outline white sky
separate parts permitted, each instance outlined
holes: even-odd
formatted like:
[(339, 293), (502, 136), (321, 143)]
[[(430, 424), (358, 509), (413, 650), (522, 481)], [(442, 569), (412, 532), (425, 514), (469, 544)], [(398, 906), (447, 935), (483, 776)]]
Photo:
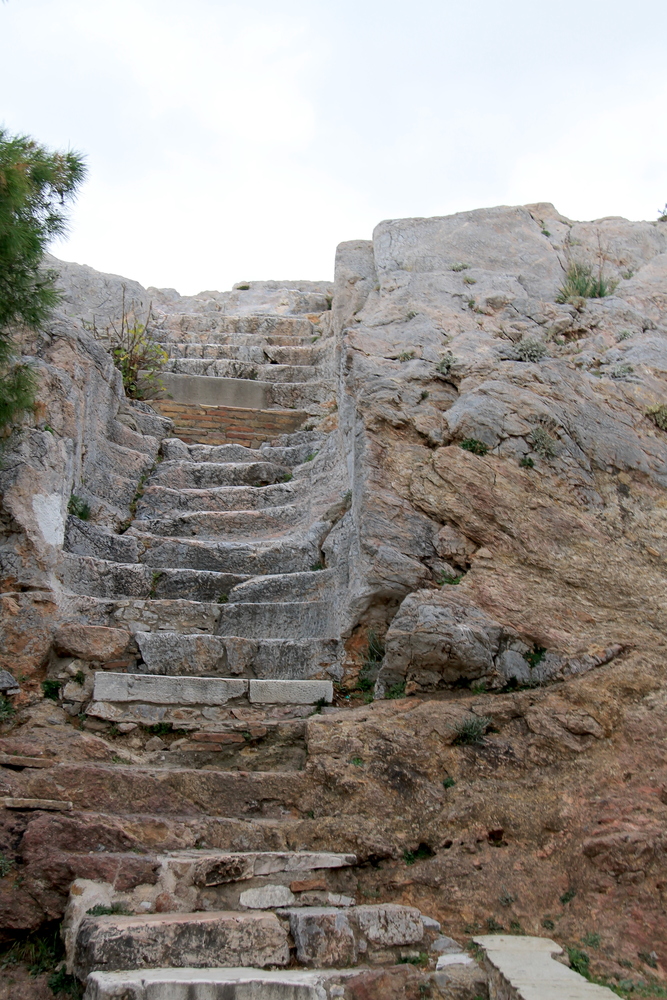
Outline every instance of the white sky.
[(485, 206), (550, 200), (569, 217), (587, 219), (610, 215), (654, 219), (667, 198), (667, 5), (664, 0), (288, 0), (9, 0), (0, 6), (0, 123), (55, 147), (71, 147), (86, 153), (90, 174), (73, 213), (70, 239), (52, 247), (57, 256), (185, 293), (229, 287), (236, 280), (270, 278), (331, 278), (336, 243), (370, 236), (375, 225), (384, 218), (438, 215)]

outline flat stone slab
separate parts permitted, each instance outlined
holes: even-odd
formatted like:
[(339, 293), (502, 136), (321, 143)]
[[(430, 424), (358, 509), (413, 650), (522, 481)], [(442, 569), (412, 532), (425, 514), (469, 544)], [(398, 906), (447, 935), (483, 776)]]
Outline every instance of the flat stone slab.
[(70, 811), (74, 808), (72, 801), (32, 798), (19, 798), (7, 797), (3, 800), (6, 808), (20, 810)]
[(264, 1000), (326, 1000), (329, 995), (328, 987), (360, 973), (362, 969), (328, 970), (265, 970), (254, 968), (185, 968), (181, 969), (159, 969), (142, 971), (92, 972), (88, 979), (85, 1000), (159, 1000)]
[(564, 952), (560, 945), (548, 938), (506, 935), (484, 935), (472, 939), (484, 950), (484, 965), (489, 977), (489, 995), (492, 1000), (502, 996), (506, 1000), (612, 1000), (616, 995), (610, 989), (592, 983), (554, 958)]
[(41, 768), (50, 767), (59, 762), (52, 758), (38, 758), (0, 753), (0, 765), (15, 768)]
[(232, 852), (197, 850), (174, 851), (159, 858), (164, 867), (177, 870), (182, 878), (192, 877), (193, 883), (204, 886), (214, 886), (282, 872), (298, 873), (321, 869), (332, 869), (354, 865), (357, 860), (356, 855), (324, 852)]
[(111, 971), (167, 967), (206, 967), (281, 966), (289, 963), (289, 949), (286, 931), (274, 913), (254, 912), (215, 911), (188, 913), (165, 913), (131, 916), (85, 916), (79, 927), (74, 951), (73, 972), (83, 980), (92, 970)]
[(93, 702), (138, 702), (161, 705), (208, 705), (217, 706), (226, 704), (229, 700), (241, 697), (247, 693), (248, 680), (184, 676), (167, 676), (148, 674), (132, 674), (105, 672), (96, 672), (93, 698)]
[(333, 682), (324, 680), (258, 680), (250, 679), (249, 684), (249, 699), (252, 704), (316, 704), (319, 700), (330, 704), (333, 699)]

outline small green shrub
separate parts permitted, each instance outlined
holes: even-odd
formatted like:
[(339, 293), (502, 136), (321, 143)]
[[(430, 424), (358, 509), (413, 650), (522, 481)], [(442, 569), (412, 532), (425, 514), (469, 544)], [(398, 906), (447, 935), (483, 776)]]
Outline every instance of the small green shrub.
[(542, 235), (546, 236), (544, 237), (550, 237), (552, 233), (545, 228), (542, 228), (541, 231)]
[(469, 269), (470, 265), (466, 263), (459, 262), (454, 264), (450, 269), (455, 272), (460, 272)]
[(409, 956), (401, 956), (398, 960), (398, 964), (409, 964), (417, 966), (427, 966), (430, 958), (426, 952), (420, 952), (419, 955)]
[(223, 604), (228, 603), (228, 595), (224, 593), (222, 593), (218, 596), (217, 601), (218, 604)]
[(567, 946), (567, 951), (571, 967), (574, 971), (587, 978), (589, 977), (589, 964), (590, 960), (588, 954), (575, 946)]
[(455, 786), (456, 782), (451, 776), (447, 776), (442, 782), (444, 789), (448, 789)]
[(360, 757), (356, 756), (351, 759), (351, 763), (355, 766), (363, 766), (363, 759)]
[(520, 467), (524, 468), (528, 468), (530, 469), (534, 468), (535, 463), (534, 463), (533, 459), (528, 456), (524, 456), (519, 462)]
[(161, 736), (175, 732), (173, 724), (169, 722), (159, 722), (145, 727), (147, 732), (153, 735)]
[(470, 276), (466, 275), (467, 276), (464, 276), (463, 280), (466, 285), (473, 285), (477, 283), (476, 279), (475, 279)]
[(397, 683), (388, 687), (385, 693), (385, 699), (399, 699), (405, 696), (405, 690), (406, 686), (405, 682), (397, 682)]
[(600, 949), (601, 939), (599, 933), (589, 932), (584, 935), (583, 940), (584, 944), (588, 946), (596, 949)]
[(82, 1000), (84, 993), (85, 986), (74, 976), (67, 973), (66, 968), (63, 966), (51, 975), (47, 981), (47, 985), (55, 996), (64, 995), (71, 997), (75, 1000)]
[(314, 460), (318, 452), (316, 451), (317, 452), (309, 453), (306, 457), (305, 456), (304, 463), (310, 462)]
[(487, 454), (489, 450), (489, 446), (483, 442), (473, 438), (466, 438), (460, 442), (459, 446), (464, 450), (468, 451), (476, 455), (483, 456)]
[(0, 853), (0, 878), (3, 878), (10, 874), (14, 867), (15, 863), (12, 859), (6, 857), (4, 854)]
[(667, 431), (667, 404), (661, 404), (648, 407), (645, 412), (647, 417), (649, 417), (658, 428)]
[(287, 473), (283, 475), (278, 479), (278, 482), (285, 483), (286, 483), (292, 480), (293, 478), (292, 474), (288, 473)]
[(595, 276), (590, 265), (571, 262), (566, 273), (565, 281), (559, 290), (555, 300), (559, 303), (568, 303), (574, 300), (589, 298), (600, 298), (612, 295), (617, 285), (616, 281), (606, 279), (600, 271)]
[(464, 574), (461, 574), (453, 576), (447, 574), (443, 572), (438, 576), (437, 580), (438, 586), (453, 585), (458, 585), (463, 578)]
[(509, 907), (516, 901), (517, 897), (504, 888), (498, 900), (503, 907)]
[(250, 289), (250, 285), (248, 284), (239, 284), (236, 286), (236, 290), (248, 290)]
[(548, 459), (555, 457), (557, 453), (557, 444), (555, 440), (544, 427), (539, 425), (531, 432), (531, 441), (533, 450), (543, 458)]
[(325, 568), (323, 563), (321, 560), (311, 565), (310, 570), (313, 571), (321, 571)]
[(401, 362), (406, 362), (413, 359), (415, 356), (415, 351), (403, 351), (398, 356), (398, 360)]
[(620, 331), (616, 339), (618, 343), (628, 339), (632, 336), (632, 331), (626, 329), (621, 331)]
[(428, 398), (429, 394), (428, 390), (423, 390), (420, 395), (420, 400), (424, 400)]
[(493, 917), (489, 917), (486, 922), (488, 932), (491, 934), (501, 933), (504, 932), (504, 927), (500, 924)]
[(44, 698), (49, 700), (58, 701), (61, 688), (61, 682), (53, 679), (47, 679), (41, 683), (42, 691)]
[(656, 969), (657, 967), (657, 961), (653, 954), (645, 952), (638, 952), (638, 956), (640, 960), (651, 968)]
[(115, 902), (108, 906), (100, 904), (95, 905), (86, 911), (88, 915), (94, 916), (115, 915), (132, 915), (132, 912), (120, 902)]
[(535, 363), (540, 361), (547, 353), (547, 348), (543, 341), (534, 337), (523, 337), (514, 347), (512, 352), (515, 360), (522, 362), (530, 362)]
[(619, 362), (613, 365), (609, 373), (611, 378), (617, 380), (623, 380), (634, 374), (634, 368), (630, 363)]
[(544, 918), (542, 921), (542, 927), (548, 930), (554, 931), (555, 925), (554, 921), (549, 918)]
[(0, 724), (8, 721), (13, 718), (16, 713), (16, 710), (6, 695), (0, 695)]
[(449, 350), (440, 360), (435, 368), (441, 375), (449, 375), (457, 359), (455, 357)]
[(122, 286), (121, 318), (119, 327), (112, 320), (104, 330), (98, 330), (94, 321), (92, 325), (92, 334), (108, 348), (116, 368), (120, 371), (126, 396), (136, 400), (148, 400), (157, 398), (164, 393), (165, 388), (160, 376), (168, 360), (168, 353), (154, 337), (151, 325), (153, 318), (151, 302), (144, 320), (137, 315), (134, 302), (128, 309), (126, 305), (126, 285)]
[(490, 718), (483, 716), (479, 716), (471, 715), (457, 722), (454, 728), (456, 735), (454, 742), (455, 745), (475, 745), (483, 744), (486, 731), (491, 722)]
[(539, 646), (535, 646), (533, 650), (525, 655), (524, 658), (527, 661), (531, 668), (535, 668), (543, 659), (546, 653), (546, 648)]
[(68, 513), (82, 520), (87, 520), (90, 518), (91, 510), (90, 505), (85, 501), (73, 493), (69, 498), (68, 507)]
[(664, 208), (658, 211), (658, 221), (663, 222), (667, 222), (667, 202)]
[(561, 895), (560, 901), (564, 906), (571, 901), (576, 895), (576, 889), (570, 887), (565, 893)]

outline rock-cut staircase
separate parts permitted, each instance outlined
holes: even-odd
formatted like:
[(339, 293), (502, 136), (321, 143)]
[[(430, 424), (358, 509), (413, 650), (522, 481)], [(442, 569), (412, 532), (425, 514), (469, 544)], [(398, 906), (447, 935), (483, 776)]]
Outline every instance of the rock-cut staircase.
[[(91, 624), (121, 626), (132, 633), (135, 648), (88, 679), (87, 719), (125, 731), (159, 725), (186, 733), (168, 751), (115, 766), (73, 765), (58, 772), (59, 789), (75, 806), (67, 820), (53, 820), (39, 838), (74, 876), (65, 925), (69, 968), (87, 984), (88, 1000), (206, 1000), (264, 996), (321, 1000), (345, 995), (344, 982), (364, 967), (410, 961), (437, 944), (439, 926), (411, 906), (357, 903), (356, 856), (333, 851), (285, 849), (299, 808), (301, 757), (279, 742), (271, 773), (254, 773), (246, 755), (225, 772), (230, 756), (281, 732), (299, 736), (304, 718), (330, 703), (342, 656), (337, 598), (344, 581), (325, 540), (350, 503), (336, 436), (321, 429), (334, 397), (333, 344), (327, 317), (261, 313), (232, 316), (213, 311), (163, 314), (160, 334), (170, 356), (165, 382), (171, 397), (157, 405), (162, 415), (135, 407), (134, 422), (145, 435), (163, 432), (168, 417), (178, 436), (166, 437), (133, 505), (132, 523), (119, 534), (71, 516), (60, 574), (73, 617)], [(80, 677), (64, 689), (74, 715), (85, 702)], [(125, 467), (141, 468), (142, 454), (126, 447)], [(104, 841), (87, 851), (90, 837)]]

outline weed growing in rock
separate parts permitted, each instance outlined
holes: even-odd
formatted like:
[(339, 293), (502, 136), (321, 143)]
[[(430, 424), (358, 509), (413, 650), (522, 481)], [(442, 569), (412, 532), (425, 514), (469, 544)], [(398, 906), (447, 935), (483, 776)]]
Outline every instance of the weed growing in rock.
[(10, 874), (14, 867), (15, 862), (11, 859), (6, 857), (4, 854), (0, 853), (0, 878), (3, 878)]
[(77, 684), (82, 685), (85, 683), (85, 676), (84, 671), (80, 669), (76, 671), (76, 672), (73, 678)]
[(404, 850), (403, 855), (403, 859), (406, 865), (411, 865), (418, 861), (433, 857), (434, 852), (427, 844), (421, 843), (414, 851)]
[(308, 454), (303, 461), (305, 463), (313, 461), (316, 456), (318, 452), (314, 452)]
[(145, 727), (146, 731), (152, 735), (162, 736), (168, 734), (184, 734), (185, 730), (174, 728), (173, 724), (169, 722), (159, 722)]
[(452, 265), (451, 270), (455, 272), (460, 272), (469, 269), (470, 265), (466, 263), (459, 262)]
[(664, 208), (658, 211), (658, 221), (663, 222), (667, 222), (667, 202)]
[(577, 304), (577, 300), (588, 298), (600, 298), (612, 295), (617, 285), (617, 281), (606, 279), (599, 268), (597, 276), (593, 274), (593, 269), (590, 265), (571, 262), (566, 273), (565, 281), (559, 290), (555, 300), (559, 303), (570, 303)]
[(157, 589), (160, 579), (164, 575), (162, 571), (156, 571), (158, 570), (152, 572), (151, 577), (151, 581), (149, 593), (149, 598), (152, 599), (156, 598)]
[(403, 351), (398, 356), (398, 360), (401, 362), (406, 362), (413, 359), (415, 356), (415, 351)]
[(584, 951), (574, 946), (570, 947), (568, 945), (567, 950), (570, 963), (572, 969), (587, 978), (589, 977), (589, 964), (590, 960), (588, 954)]
[(476, 279), (475, 279), (470, 276), (466, 275), (467, 276), (464, 276), (463, 280), (466, 285), (472, 285), (477, 283)]
[(455, 786), (456, 782), (451, 776), (447, 776), (442, 782), (444, 789), (448, 789)]
[(550, 237), (552, 233), (545, 228), (542, 228), (541, 231), (542, 235), (546, 236), (544, 237)]
[(640, 960), (651, 968), (656, 969), (657, 967), (657, 955), (654, 953), (638, 952), (638, 956)]
[(64, 956), (64, 948), (57, 924), (51, 922), (43, 925), (40, 929), (19, 937), (10, 943), (5, 943), (0, 946), (0, 968), (4, 969), (9, 966), (21, 963), (26, 964), (31, 975), (37, 975), (52, 971)]
[(518, 898), (503, 887), (499, 900), (500, 904), (504, 907), (510, 907), (516, 900)]
[(491, 722), (489, 717), (471, 715), (455, 723), (454, 730), (456, 734), (454, 741), (454, 745), (479, 745), (485, 742), (485, 734)]
[(409, 964), (417, 966), (427, 966), (430, 958), (426, 952), (421, 952), (417, 955), (406, 955), (398, 958), (398, 964)]
[(555, 925), (554, 921), (548, 918), (544, 918), (542, 921), (542, 927), (548, 930), (555, 930)]
[(458, 585), (463, 578), (464, 574), (460, 574), (455, 576), (451, 576), (443, 572), (438, 576), (437, 580), (438, 586), (453, 585)]
[(420, 395), (420, 400), (424, 400), (428, 398), (429, 394), (428, 390), (423, 390)]
[(85, 987), (76, 977), (67, 973), (66, 968), (62, 966), (48, 978), (47, 983), (49, 988), (55, 996), (64, 995), (71, 997), (74, 1000), (82, 1000)]
[(513, 348), (513, 356), (515, 360), (522, 362), (527, 362), (538, 363), (547, 353), (547, 348), (543, 341), (534, 337), (523, 337)]
[(292, 474), (288, 473), (287, 473), (283, 475), (277, 480), (277, 482), (286, 483), (292, 480), (293, 478)]
[(132, 915), (130, 910), (120, 902), (115, 902), (110, 905), (97, 904), (86, 911), (87, 914), (93, 916), (118, 915)]
[(546, 648), (536, 645), (532, 651), (524, 655), (524, 659), (527, 661), (531, 668), (535, 668), (543, 659), (546, 653)]
[(87, 520), (90, 518), (91, 510), (90, 505), (79, 497), (74, 494), (72, 494), (69, 499), (68, 504), (68, 513), (82, 520)]
[(239, 284), (236, 286), (236, 290), (248, 290), (250, 289), (250, 285), (248, 284)]
[(560, 901), (564, 906), (571, 901), (576, 895), (576, 889), (570, 887), (565, 893), (561, 895)]
[(519, 467), (531, 469), (534, 468), (534, 463), (533, 459), (528, 456), (524, 456), (519, 462)]
[(443, 375), (449, 375), (457, 359), (455, 357), (449, 350), (439, 361), (436, 367), (437, 372)]
[(500, 933), (504, 932), (504, 927), (496, 921), (494, 917), (489, 917), (486, 922), (487, 929), (490, 934)]
[(217, 603), (219, 604), (223, 604), (228, 602), (228, 595), (226, 594), (220, 594), (217, 599)]
[(311, 565), (310, 570), (313, 571), (321, 571), (325, 568), (323, 563), (321, 560)]
[(53, 679), (48, 679), (42, 682), (41, 686), (44, 698), (55, 701), (58, 701), (61, 687), (61, 682)]
[(362, 758), (357, 756), (356, 756), (351, 759), (351, 763), (355, 766), (362, 766), (364, 762)]
[(121, 317), (119, 326), (112, 321), (102, 330), (98, 329), (94, 320), (91, 329), (92, 334), (109, 350), (115, 366), (121, 372), (126, 397), (137, 400), (155, 399), (164, 393), (165, 387), (160, 377), (169, 355), (154, 337), (151, 325), (153, 318), (151, 302), (144, 320), (137, 315), (134, 301), (128, 309), (126, 303), (126, 285), (122, 286)]
[(406, 686), (405, 682), (397, 682), (396, 684), (389, 686), (385, 692), (385, 699), (399, 699), (405, 697), (405, 690)]
[(548, 459), (555, 457), (557, 453), (557, 445), (555, 440), (543, 426), (538, 426), (531, 432), (531, 442), (534, 451), (543, 458)]
[(647, 417), (649, 417), (658, 428), (667, 431), (667, 404), (661, 404), (648, 407), (645, 412)]
[(621, 331), (616, 338), (617, 342), (621, 342), (628, 339), (632, 336), (632, 331), (626, 329)]
[(15, 709), (9, 700), (5, 695), (0, 695), (0, 724), (6, 722), (7, 722), (13, 718), (15, 714)]
[(459, 443), (459, 447), (476, 455), (485, 456), (489, 450), (489, 446), (483, 442), (473, 438), (466, 438)]
[(619, 362), (613, 365), (609, 373), (611, 378), (617, 380), (621, 380), (626, 379), (634, 373), (634, 367), (628, 363)]
[(634, 273), (634, 271), (630, 269), (626, 270), (626, 271), (622, 272), (621, 277), (625, 280), (629, 280), (633, 277)]
[(599, 933), (589, 932), (584, 935), (582, 940), (584, 944), (595, 949), (599, 949), (601, 943), (601, 939)]

